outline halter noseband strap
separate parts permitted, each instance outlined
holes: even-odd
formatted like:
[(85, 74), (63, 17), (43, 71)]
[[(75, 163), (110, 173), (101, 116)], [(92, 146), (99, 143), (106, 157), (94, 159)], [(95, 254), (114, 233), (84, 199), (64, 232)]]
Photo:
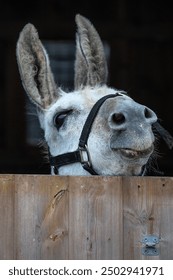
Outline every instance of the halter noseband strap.
[(79, 162), (83, 165), (81, 166), (92, 175), (98, 175), (94, 170), (92, 167), (90, 156), (87, 145), (87, 141), (95, 118), (102, 104), (109, 98), (113, 98), (117, 96), (118, 96), (122, 95), (118, 93), (114, 94), (107, 95), (98, 100), (93, 107), (90, 112), (83, 127), (79, 140), (78, 148), (76, 151), (62, 154), (54, 157), (50, 155), (50, 165), (53, 166), (54, 172), (56, 174), (58, 174), (58, 169), (62, 166), (67, 165), (73, 163)]

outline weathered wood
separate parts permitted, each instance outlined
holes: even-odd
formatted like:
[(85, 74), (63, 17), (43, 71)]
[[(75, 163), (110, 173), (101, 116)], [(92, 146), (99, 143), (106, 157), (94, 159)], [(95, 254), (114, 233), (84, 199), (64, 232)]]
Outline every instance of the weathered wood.
[[(103, 177), (99, 176), (87, 177), (66, 177), (39, 175), (0, 175), (0, 259), (173, 259), (173, 178), (149, 177)], [(144, 256), (141, 252), (143, 246), (142, 241), (143, 236), (153, 234), (158, 236), (160, 240), (156, 247), (159, 249), (159, 256)]]
[(15, 258), (14, 253), (14, 234), (13, 236), (14, 230), (14, 214), (13, 216), (14, 210), (14, 176), (12, 175), (4, 175), (0, 176), (0, 259), (11, 259)]
[(69, 194), (69, 207), (70, 211), (69, 218), (69, 259), (118, 259), (123, 257), (123, 237), (121, 233), (123, 232), (123, 222), (122, 199), (122, 191), (120, 178), (106, 177), (77, 177), (70, 177)]
[[(68, 244), (68, 241), (64, 244), (61, 239), (61, 232), (62, 228), (61, 223), (67, 222), (64, 220), (66, 213), (66, 202), (62, 205), (60, 202), (61, 197), (60, 194), (66, 191), (67, 186), (66, 182), (68, 178), (63, 178), (63, 181), (60, 177), (56, 178), (51, 176), (15, 176), (15, 185), (16, 189), (15, 196), (15, 243), (16, 259), (42, 259), (67, 258), (66, 248)], [(57, 251), (57, 244), (60, 239), (60, 245)]]
[[(125, 178), (125, 176), (123, 180), (124, 206), (124, 258), (129, 259), (173, 259), (173, 217), (172, 213), (173, 209), (173, 178), (157, 178), (147, 177)], [(142, 243), (141, 242), (144, 236), (149, 234), (156, 235), (161, 239), (158, 246), (160, 252), (158, 256), (148, 257), (141, 254)]]

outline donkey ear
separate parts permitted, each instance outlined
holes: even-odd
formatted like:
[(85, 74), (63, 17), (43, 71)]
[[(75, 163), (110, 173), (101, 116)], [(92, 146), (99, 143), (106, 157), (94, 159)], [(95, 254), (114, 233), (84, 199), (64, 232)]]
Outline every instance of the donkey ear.
[(85, 85), (93, 86), (105, 84), (107, 80), (107, 65), (103, 45), (99, 36), (93, 25), (91, 24), (89, 20), (84, 17), (80, 15), (76, 15), (76, 23), (78, 28), (77, 32), (76, 41), (77, 45), (76, 50), (75, 75), (75, 88), (77, 89), (82, 86), (87, 86)]
[(50, 68), (48, 56), (38, 36), (37, 30), (35, 28), (32, 24), (27, 24), (23, 29), (20, 34), (19, 39), (17, 43), (17, 48), (16, 52), (18, 65), (21, 78), (24, 88), (33, 103), (34, 103), (42, 109), (44, 109), (57, 100), (58, 97), (56, 85), (54, 81), (53, 75)]

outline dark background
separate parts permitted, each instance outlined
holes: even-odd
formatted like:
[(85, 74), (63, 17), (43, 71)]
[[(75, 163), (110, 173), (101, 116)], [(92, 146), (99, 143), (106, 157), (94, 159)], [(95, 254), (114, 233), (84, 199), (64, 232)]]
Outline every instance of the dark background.
[[(49, 173), (49, 167), (43, 159), (41, 148), (36, 145), (28, 145), (27, 140), (26, 125), (27, 121), (26, 112), (26, 96), (22, 87), (17, 67), (15, 54), (16, 44), (19, 34), (24, 25), (29, 22), (33, 23), (36, 27), (42, 40), (65, 41), (74, 41), (76, 28), (74, 18), (77, 12), (89, 18), (95, 26), (99, 33), (102, 39), (108, 43), (110, 47), (109, 68), (109, 85), (117, 88), (126, 90), (137, 102), (143, 103), (153, 109), (161, 120), (163, 126), (173, 134), (173, 126), (172, 126), (173, 114), (173, 9), (170, 1), (150, 1), (107, 0), (106, 2), (93, 0), (80, 1), (62, 0), (43, 0), (23, 2), (5, 0), (1, 5), (0, 12), (0, 129), (1, 133), (0, 140), (0, 173)], [(161, 170), (168, 176), (173, 176), (173, 152), (168, 150), (164, 143), (160, 140), (159, 149), (159, 155), (158, 163)]]

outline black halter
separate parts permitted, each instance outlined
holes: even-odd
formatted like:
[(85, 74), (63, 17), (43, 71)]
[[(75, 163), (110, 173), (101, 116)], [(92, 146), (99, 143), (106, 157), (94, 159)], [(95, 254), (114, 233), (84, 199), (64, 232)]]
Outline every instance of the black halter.
[[(113, 98), (118, 96), (122, 96), (122, 94), (121, 93), (117, 93), (113, 94), (107, 95), (98, 100), (92, 108), (87, 118), (82, 130), (79, 140), (78, 148), (76, 151), (72, 152), (66, 153), (56, 156), (49, 155), (50, 159), (50, 164), (53, 168), (54, 172), (54, 174), (58, 174), (58, 169), (62, 166), (67, 165), (73, 163), (80, 162), (83, 168), (87, 171), (92, 175), (100, 175), (95, 172), (95, 171), (92, 166), (91, 160), (87, 145), (87, 141), (95, 118), (102, 104), (109, 98)], [(169, 149), (172, 149), (173, 145), (173, 138), (168, 131), (163, 128), (158, 122), (157, 122), (152, 125), (153, 130), (157, 130), (156, 131), (163, 139), (167, 145)], [(140, 176), (142, 176), (146, 175), (146, 166), (144, 166)], [(163, 173), (161, 172), (156, 170), (154, 173), (157, 175), (163, 175)]]
[(63, 154), (54, 157), (50, 155), (50, 165), (53, 166), (54, 172), (56, 174), (58, 174), (58, 169), (62, 166), (67, 165), (73, 163), (79, 162), (83, 165), (81, 166), (92, 175), (98, 175), (94, 170), (92, 167), (90, 156), (87, 145), (87, 141), (91, 130), (92, 125), (97, 114), (102, 104), (109, 98), (113, 98), (117, 96), (121, 96), (123, 94), (118, 93), (114, 94), (107, 95), (98, 100), (92, 108), (87, 118), (82, 130), (79, 140), (78, 148), (76, 151)]

